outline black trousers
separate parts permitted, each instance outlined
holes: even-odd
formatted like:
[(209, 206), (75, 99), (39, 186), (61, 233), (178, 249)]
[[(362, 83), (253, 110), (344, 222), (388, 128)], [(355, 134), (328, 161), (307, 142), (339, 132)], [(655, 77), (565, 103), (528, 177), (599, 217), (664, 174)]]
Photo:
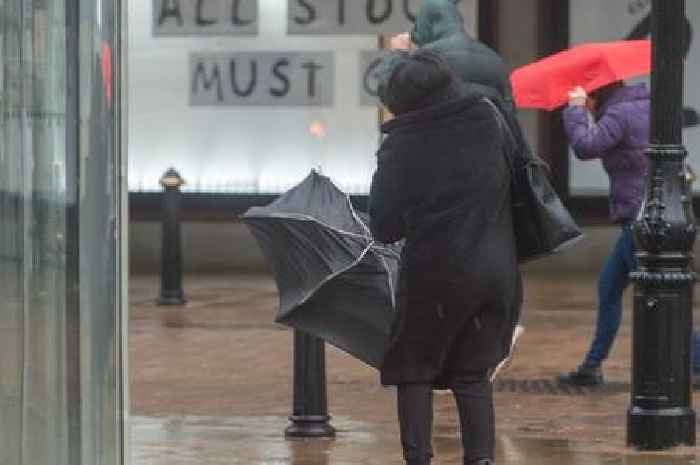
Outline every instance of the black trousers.
[[(453, 392), (459, 413), (465, 465), (469, 465), (481, 459), (494, 459), (495, 429), (495, 422), (492, 385), (487, 372), (455, 374), (450, 387)], [(398, 412), (402, 444), (406, 465), (429, 465), (433, 455), (431, 442), (433, 417), (433, 386), (429, 384), (407, 384), (398, 386)]]

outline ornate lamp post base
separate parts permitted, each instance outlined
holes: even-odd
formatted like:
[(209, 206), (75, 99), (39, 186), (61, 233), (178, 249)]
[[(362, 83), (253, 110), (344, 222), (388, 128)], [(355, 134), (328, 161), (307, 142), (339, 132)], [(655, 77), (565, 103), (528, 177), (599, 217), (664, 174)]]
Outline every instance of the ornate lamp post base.
[(645, 409), (633, 406), (628, 413), (628, 443), (633, 444), (639, 449), (648, 450), (660, 450), (670, 447), (686, 445), (695, 446), (695, 433), (696, 415), (692, 408), (674, 408), (659, 410)]

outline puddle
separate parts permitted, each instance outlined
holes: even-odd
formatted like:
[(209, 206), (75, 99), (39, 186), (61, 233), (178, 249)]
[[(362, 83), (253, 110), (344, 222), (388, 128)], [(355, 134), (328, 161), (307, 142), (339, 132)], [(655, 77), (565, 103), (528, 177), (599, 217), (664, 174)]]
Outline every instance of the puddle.
[[(334, 418), (333, 423), (339, 431), (334, 440), (285, 440), (284, 435), (287, 419), (283, 417), (188, 417), (132, 417), (131, 465), (188, 465), (193, 464), (216, 465), (385, 465), (402, 463), (397, 433), (394, 424), (370, 424), (339, 417)], [(497, 439), (497, 465), (695, 465), (698, 457), (695, 449), (677, 451), (672, 454), (641, 454), (621, 447), (617, 450), (597, 451), (596, 446), (573, 441), (513, 438), (500, 435)], [(461, 465), (461, 448), (457, 432), (449, 430), (437, 430), (435, 437), (436, 457), (432, 465)]]

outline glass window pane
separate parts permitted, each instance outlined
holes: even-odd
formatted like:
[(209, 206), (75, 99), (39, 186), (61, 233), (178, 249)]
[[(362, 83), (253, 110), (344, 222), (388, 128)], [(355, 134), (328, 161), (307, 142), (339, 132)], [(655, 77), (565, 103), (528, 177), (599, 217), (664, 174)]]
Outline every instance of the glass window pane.
[(119, 109), (115, 102), (119, 92), (116, 71), (118, 49), (115, 40), (119, 31), (118, 2), (113, 0), (86, 1), (80, 1), (80, 53), (79, 57), (80, 81), (80, 146), (81, 178), (79, 194), (80, 266), (81, 354), (82, 430), (83, 464), (99, 458), (98, 465), (117, 465), (121, 455), (118, 439), (122, 433), (122, 405), (119, 388), (121, 372), (119, 364), (122, 346), (120, 339), (120, 269), (117, 234), (120, 228), (120, 163), (117, 125)]
[(105, 81), (113, 85), (116, 65), (110, 52), (118, 41), (118, 0), (0, 0), (0, 302), (0, 462), (5, 465), (121, 464), (122, 409), (119, 364), (122, 345), (120, 339), (118, 239), (114, 231), (120, 224), (120, 198), (116, 111), (107, 98), (111, 93)]

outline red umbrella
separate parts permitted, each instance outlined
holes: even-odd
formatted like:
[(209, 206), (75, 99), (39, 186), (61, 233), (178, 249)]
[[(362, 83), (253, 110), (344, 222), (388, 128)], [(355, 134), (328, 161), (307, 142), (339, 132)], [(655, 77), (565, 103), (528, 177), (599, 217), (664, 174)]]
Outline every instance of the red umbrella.
[(515, 70), (511, 76), (516, 105), (521, 108), (532, 108), (553, 110), (567, 103), (568, 99), (568, 92), (578, 86), (583, 87), (588, 93), (614, 82), (651, 73), (651, 41), (645, 40), (599, 43), (583, 44), (553, 55)]

